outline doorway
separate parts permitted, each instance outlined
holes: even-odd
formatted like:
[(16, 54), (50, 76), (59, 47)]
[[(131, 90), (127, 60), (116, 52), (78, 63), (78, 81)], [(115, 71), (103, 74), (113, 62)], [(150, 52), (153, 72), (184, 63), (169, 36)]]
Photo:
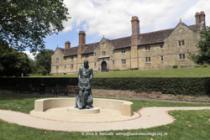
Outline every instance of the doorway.
[(101, 66), (101, 71), (103, 72), (108, 71), (107, 64), (107, 62), (106, 61), (102, 61)]

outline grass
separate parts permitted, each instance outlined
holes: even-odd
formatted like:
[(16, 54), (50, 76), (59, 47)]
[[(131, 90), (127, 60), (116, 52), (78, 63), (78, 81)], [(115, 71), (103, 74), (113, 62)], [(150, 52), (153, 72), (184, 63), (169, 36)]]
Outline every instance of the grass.
[[(94, 77), (99, 78), (103, 78), (118, 77), (122, 78), (123, 77), (210, 77), (210, 67), (196, 67), (194, 68), (185, 68), (173, 69), (155, 70), (132, 70), (118, 71), (100, 72), (96, 72), (94, 75)], [(47, 76), (39, 75), (33, 75), (30, 77), (77, 77), (77, 74), (70, 74), (64, 75), (61, 74), (57, 75), (45, 75)]]
[[(0, 121), (0, 140), (38, 140), (36, 139), (43, 140), (72, 140), (70, 139), (76, 140), (83, 139), (92, 140), (96, 140), (100, 139), (105, 140), (116, 140), (114, 139), (126, 140), (178, 140), (176, 139), (183, 140), (206, 140), (210, 138), (210, 132), (209, 134), (210, 126), (210, 111), (204, 110), (200, 111), (174, 111), (169, 113), (177, 119), (174, 124), (148, 129), (143, 129), (127, 131), (117, 131), (111, 132), (116, 136), (103, 136), (98, 133), (84, 133), (88, 135), (85, 136), (81, 133), (76, 133), (60, 132), (41, 130), (30, 128), (25, 127)], [(35, 99), (40, 98), (38, 97), (16, 96), (12, 96), (0, 95), (0, 109), (9, 109), (24, 112), (29, 112), (33, 107), (33, 103)], [(134, 104), (133, 109), (137, 111), (140, 107), (157, 106), (200, 106), (206, 104), (192, 103), (185, 103), (164, 101), (148, 100), (132, 100)], [(124, 134), (126, 133), (151, 134), (151, 133), (168, 134), (163, 136), (153, 136), (149, 135), (141, 136), (117, 136), (115, 135), (120, 132)], [(92, 134), (98, 134), (93, 136)]]

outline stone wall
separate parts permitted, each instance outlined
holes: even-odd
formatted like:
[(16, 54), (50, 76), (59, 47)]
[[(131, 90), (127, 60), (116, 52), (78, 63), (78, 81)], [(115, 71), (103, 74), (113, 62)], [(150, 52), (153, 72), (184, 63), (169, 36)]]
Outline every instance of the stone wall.
[[(126, 48), (115, 49), (113, 45), (109, 39), (103, 38), (101, 40), (98, 47), (95, 48), (94, 52), (90, 53), (91, 54), (81, 55), (79, 52), (77, 55), (65, 58), (64, 59), (63, 54), (60, 49), (56, 49), (56, 50), (52, 57), (52, 67), (51, 72), (52, 74), (61, 73), (77, 73), (82, 64), (83, 60), (88, 60), (90, 67), (95, 71), (102, 71), (102, 63), (106, 63), (107, 70), (119, 70), (138, 69), (142, 70), (149, 69), (159, 69), (177, 67), (190, 67), (195, 65), (190, 56), (199, 52), (197, 45), (200, 38), (200, 31), (191, 29), (191, 26), (186, 25), (180, 21), (169, 36), (165, 38), (164, 42), (158, 42), (155, 44), (144, 44), (140, 46), (138, 44), (140, 40), (139, 37), (139, 32), (136, 32), (136, 30), (139, 30), (139, 22), (135, 21), (132, 25), (133, 31), (131, 36), (130, 45)], [(184, 41), (185, 44), (179, 45), (179, 41)], [(180, 58), (180, 55), (184, 55), (184, 59)], [(147, 58), (151, 60), (147, 62)], [(77, 48), (81, 50), (81, 47)], [(59, 61), (56, 60), (59, 59)]]

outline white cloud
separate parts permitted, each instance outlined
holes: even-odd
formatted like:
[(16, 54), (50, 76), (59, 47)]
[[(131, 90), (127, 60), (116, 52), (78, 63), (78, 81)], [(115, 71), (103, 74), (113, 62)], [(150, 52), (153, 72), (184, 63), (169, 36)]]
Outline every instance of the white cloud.
[(199, 12), (200, 11), (204, 11), (206, 15), (206, 21), (208, 26), (210, 22), (210, 0), (198, 0), (191, 8), (187, 10), (184, 17), (187, 19), (190, 19), (193, 12), (195, 15), (195, 11)]
[[(85, 30), (89, 34), (96, 34), (102, 36), (104, 35), (111, 38), (130, 35), (131, 27), (130, 22), (131, 16), (138, 16), (140, 20), (141, 32), (145, 32), (174, 27), (181, 17), (183, 21), (191, 19), (193, 25), (194, 20), (194, 16), (195, 12), (203, 10), (210, 15), (210, 0), (178, 0), (174, 1), (168, 0), (64, 0), (64, 2), (69, 9), (70, 16), (72, 17), (68, 22), (64, 23), (65, 29), (64, 31), (68, 31), (75, 27), (78, 30)], [(210, 22), (207, 17), (207, 22)]]
[(37, 53), (36, 54), (32, 53), (29, 51), (23, 51), (30, 59), (34, 60)]

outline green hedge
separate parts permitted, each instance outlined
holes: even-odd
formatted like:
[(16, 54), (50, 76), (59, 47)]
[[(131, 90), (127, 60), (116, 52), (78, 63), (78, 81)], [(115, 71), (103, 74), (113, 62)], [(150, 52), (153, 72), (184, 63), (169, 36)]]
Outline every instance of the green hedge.
[(61, 95), (59, 94), (64, 94), (77, 93), (73, 91), (76, 91), (78, 81), (77, 78), (57, 78), (51, 77), (53, 78), (0, 78), (0, 90), (5, 90), (14, 91), (14, 93), (23, 93), (25, 92), (30, 94), (31, 93), (35, 93), (46, 94), (44, 93), (51, 94), (56, 94)]
[(134, 90), (140, 92), (160, 91), (160, 92), (168, 94), (183, 95), (210, 95), (210, 78), (95, 78), (93, 81), (93, 87), (95, 88), (108, 89), (128, 90)]
[[(139, 92), (144, 92), (159, 91), (163, 93), (181, 95), (210, 95), (210, 78), (94, 78), (92, 82), (93, 88), (108, 89), (125, 90), (133, 90)], [(5, 89), (14, 91), (19, 92), (25, 91), (42, 93), (63, 94), (64, 92), (73, 93), (77, 93), (77, 82), (78, 84), (77, 78), (0, 78), (0, 89)]]

